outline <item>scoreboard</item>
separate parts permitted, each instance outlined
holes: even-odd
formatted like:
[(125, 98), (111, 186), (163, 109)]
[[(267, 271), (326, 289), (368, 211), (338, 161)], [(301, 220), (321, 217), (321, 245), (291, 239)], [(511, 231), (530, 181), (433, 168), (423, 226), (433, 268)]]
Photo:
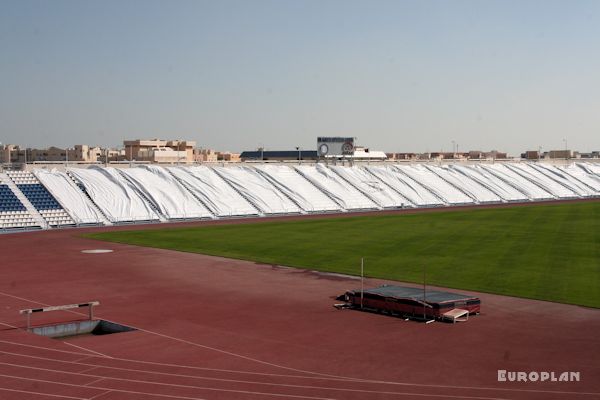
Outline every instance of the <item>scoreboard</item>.
[(317, 137), (317, 152), (319, 157), (339, 157), (348, 155), (352, 155), (354, 152), (354, 137)]

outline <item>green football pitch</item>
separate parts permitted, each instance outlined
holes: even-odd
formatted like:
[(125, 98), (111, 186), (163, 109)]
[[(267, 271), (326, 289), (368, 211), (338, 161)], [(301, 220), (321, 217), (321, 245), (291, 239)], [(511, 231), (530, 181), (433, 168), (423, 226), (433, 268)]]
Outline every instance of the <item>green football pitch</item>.
[(600, 202), (551, 204), (485, 209), (345, 217), (283, 221), (259, 219), (251, 223), (214, 225), (167, 229), (105, 232), (87, 235), (94, 238), (136, 245), (200, 253), (315, 270), (360, 275), (360, 257), (365, 257), (365, 276), (410, 282), (422, 282), (423, 268), (427, 267), (427, 284), (596, 307), (600, 307)]

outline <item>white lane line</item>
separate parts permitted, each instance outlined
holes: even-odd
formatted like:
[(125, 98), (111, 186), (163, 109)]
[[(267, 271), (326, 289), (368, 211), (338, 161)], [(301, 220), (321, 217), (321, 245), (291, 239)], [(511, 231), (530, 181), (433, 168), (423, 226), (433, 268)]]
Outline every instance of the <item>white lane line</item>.
[(6, 391), (20, 393), (35, 395), (51, 397), (58, 398), (70, 399), (81, 400), (90, 400), (85, 398), (79, 397), (75, 397), (62, 395), (58, 395), (45, 393), (29, 391), (13, 389), (5, 388), (0, 387), (0, 391)]
[(46, 306), (50, 306), (48, 304), (40, 303), (40, 302), (29, 299), (24, 298), (6, 293), (4, 292), (0, 292), (0, 295), (4, 295), (5, 296), (10, 297), (21, 300), (27, 302), (32, 302), (37, 304), (41, 304)]
[[(229, 373), (254, 375), (274, 377), (279, 377), (305, 379), (322, 380), (345, 381), (356, 381), (349, 378), (340, 379), (338, 378), (330, 378), (314, 376), (280, 374), (278, 374), (235, 370), (211, 368), (194, 366), (189, 366), (180, 364), (164, 363), (129, 359), (125, 358), (111, 357), (112, 360), (125, 362), (136, 363), (159, 366), (164, 367), (189, 369), (194, 370), (209, 371)], [(25, 344), (3, 340), (0, 340), (0, 343), (10, 344), (10, 345), (34, 348), (46, 351), (52, 351), (69, 354), (84, 356), (84, 358), (90, 358), (97, 357), (93, 355), (55, 349), (39, 346)], [(361, 382), (364, 380), (355, 380)]]
[[(275, 397), (282, 397), (297, 398), (317, 400), (337, 400), (332, 398), (328, 398), (304, 396), (283, 394), (266, 393), (231, 389), (222, 389), (185, 385), (158, 383), (128, 379), (114, 378), (104, 378), (107, 379), (135, 383), (142, 383), (158, 385), (191, 389), (215, 391), (220, 392), (226, 392), (242, 394), (261, 395)], [(85, 386), (54, 381), (2, 374), (0, 374), (0, 377), (4, 377), (46, 383), (83, 388), (83, 387), (87, 388), (105, 390), (111, 390), (117, 392), (132, 393), (173, 398), (194, 399), (198, 398), (194, 398), (177, 396), (143, 392), (137, 392), (120, 389), (116, 389), (107, 387), (93, 386)], [(62, 371), (48, 370), (52, 372), (69, 374), (84, 375), (84, 374), (71, 373)], [(33, 369), (40, 369), (38, 368), (23, 366), (18, 367)], [(507, 400), (505, 399), (498, 399), (501, 400)]]
[[(86, 383), (82, 386), (87, 386), (92, 385), (101, 381), (105, 379), (106, 378), (103, 377), (96, 379), (88, 383)], [(64, 371), (55, 371), (57, 372), (61, 372), (61, 373)]]
[(107, 391), (106, 391), (97, 395), (91, 397), (86, 400), (91, 400), (98, 399), (98, 398), (107, 394), (109, 394), (113, 391), (109, 390)]
[[(114, 367), (97, 366), (91, 369), (98, 368), (102, 368), (130, 372), (134, 372), (166, 376), (180, 378), (186, 378), (208, 380), (220, 382), (239, 383), (250, 385), (255, 385), (272, 386), (298, 389), (321, 390), (327, 390), (341, 392), (348, 392), (361, 393), (394, 395), (399, 392), (392, 392), (362, 389), (356, 389), (326, 386), (317, 386), (299, 385), (279, 383), (252, 381), (198, 376), (149, 371), (135, 369)], [(5, 365), (59, 372), (67, 374), (90, 376), (99, 376), (103, 379), (115, 379), (120, 380), (123, 378), (114, 378), (109, 375), (93, 375), (86, 373), (90, 371), (81, 371), (77, 372), (63, 371), (38, 367), (27, 366), (20, 364), (16, 364), (0, 362), (0, 365), (5, 364)], [(73, 364), (77, 365), (90, 366), (90, 364), (81, 363), (76, 361), (61, 361), (57, 360), (56, 362), (67, 364)], [(465, 398), (469, 398), (464, 396), (452, 396), (448, 395), (448, 397)], [(29, 358), (40, 358), (33, 356), (22, 356)], [(51, 359), (44, 358), (44, 361), (54, 361)], [(152, 381), (144, 381), (142, 382), (156, 383)], [(474, 397), (487, 399), (489, 397)], [(0, 353), (7, 353), (1, 350)]]
[(21, 343), (3, 340), (0, 340), (0, 343), (2, 343), (19, 346), (33, 348), (41, 350), (57, 352), (67, 354), (76, 355), (84, 357), (95, 357), (95, 356), (88, 354), (82, 353), (63, 350), (49, 348), (47, 347), (32, 345)]
[[(99, 368), (96, 366), (92, 366), (89, 368), (87, 368), (83, 370), (78, 371), (81, 373), (85, 373), (93, 371), (93, 370)], [(91, 365), (89, 364), (80, 364), (85, 366), (87, 365)], [(78, 364), (79, 364), (79, 362), (75, 363)]]
[[(491, 390), (517, 392), (544, 393), (564, 394), (585, 395), (600, 395), (600, 393), (588, 392), (556, 391), (525, 389), (499, 388), (461, 386), (426, 384), (415, 384), (411, 383), (382, 381), (354, 378), (326, 374), (298, 369), (291, 367), (287, 367), (219, 349), (163, 334), (147, 330), (128, 324), (129, 326), (138, 330), (144, 332), (194, 346), (211, 350), (266, 365), (288, 370), (315, 375), (315, 377), (303, 377), (306, 378), (315, 378), (320, 377), (344, 381), (393, 385), (447, 388), (458, 389)], [(0, 292), (0, 295), (4, 295), (46, 306), (49, 306), (49, 304)], [(207, 369), (199, 367), (191, 367), (180, 365), (155, 363), (161, 365), (168, 366), (168, 365), (182, 368)], [(113, 358), (116, 360), (145, 363), (150, 364), (156, 364), (151, 362)], [(70, 312), (85, 316), (86, 314), (75, 311), (67, 310)], [(256, 373), (264, 375), (278, 376), (274, 374)], [(251, 372), (233, 371), (237, 373), (249, 373)], [(106, 321), (115, 323), (117, 322), (106, 319)], [(227, 370), (221, 370), (227, 372)]]
[(98, 352), (93, 350), (88, 349), (68, 342), (62, 341), (62, 343), (79, 349), (84, 350), (97, 355), (101, 356), (105, 358), (113, 358), (109, 356)]
[[(229, 392), (247, 394), (280, 397), (309, 399), (318, 400), (337, 400), (333, 398), (314, 397), (276, 393), (269, 393), (250, 391), (227, 389), (222, 389), (202, 387), (188, 385), (170, 384), (142, 381), (129, 379), (111, 378), (103, 378), (108, 380), (112, 379), (122, 381), (136, 383), (143, 383), (174, 387), (223, 392)], [(443, 394), (430, 394), (407, 392), (403, 393), (395, 391), (394, 395), (399, 396), (424, 397), (434, 398), (455, 399), (484, 400), (510, 400), (505, 398), (473, 396), (463, 396)], [(19, 379), (57, 384), (57, 385), (80, 386), (77, 385), (53, 381), (0, 374), (0, 377), (4, 376)], [(85, 375), (81, 374), (25, 366), (16, 365), (14, 366), (37, 370), (46, 370), (51, 372), (68, 374), (73, 375)], [(124, 390), (117, 389), (105, 388), (90, 385), (85, 387), (96, 389), (102, 389), (111, 390), (119, 392)], [(163, 396), (155, 393), (147, 393), (152, 395)], [(8, 364), (6, 363), (0, 363), (1, 364)]]
[[(236, 353), (231, 352), (206, 345), (204, 345), (179, 338), (141, 328), (128, 324), (131, 327), (137, 330), (182, 343), (201, 348), (213, 351), (260, 364), (282, 369), (306, 374), (341, 379), (355, 379), (345, 377), (298, 369), (264, 361), (251, 357)], [(0, 295), (4, 295), (10, 297), (38, 304), (45, 306), (49, 306), (49, 304), (30, 299), (26, 299), (21, 297), (9, 294), (4, 292), (0, 292)], [(66, 310), (69, 312), (80, 315), (85, 315), (87, 314), (71, 310)], [(117, 322), (106, 319), (106, 321), (115, 323)]]
[[(248, 361), (254, 362), (258, 364), (264, 365), (285, 370), (290, 371), (317, 376), (345, 380), (355, 380), (354, 378), (350, 378), (334, 375), (299, 369), (285, 366), (261, 360), (240, 354), (193, 342), (183, 339), (160, 333), (129, 325), (137, 330), (182, 343), (201, 348), (213, 351), (230, 356), (239, 358)], [(107, 319), (106, 320), (110, 322), (114, 322)]]
[(11, 328), (18, 329), (18, 327), (13, 325), (1, 322), (0, 321), (0, 325), (6, 326)]
[[(371, 390), (316, 386), (300, 385), (277, 383), (238, 380), (188, 375), (183, 375), (160, 372), (147, 371), (124, 368), (98, 366), (97, 368), (103, 368), (119, 370), (123, 370), (129, 372), (137, 372), (162, 375), (185, 378), (191, 378), (243, 384), (273, 386), (297, 389), (322, 390), (383, 395), (394, 395), (405, 396), (409, 393)], [(92, 375), (81, 372), (60, 371), (60, 370), (37, 367), (19, 364), (0, 362), (0, 365), (6, 365), (25, 368), (73, 375), (94, 377), (99, 376), (101, 379), (138, 382), (160, 385), (174, 385), (172, 384), (149, 381), (119, 378), (101, 375)], [(471, 396), (459, 395), (452, 395), (422, 394), (429, 397), (438, 397), (458, 399), (504, 400), (494, 397)], [(191, 387), (212, 390), (224, 390), (222, 389), (213, 389), (199, 386), (175, 385), (177, 386)], [(66, 364), (89, 365), (71, 361), (58, 361)], [(421, 394), (417, 393), (411, 393), (419, 397)], [(251, 392), (249, 393), (264, 394), (260, 392)], [(280, 396), (292, 396), (283, 394)], [(24, 357), (37, 358), (31, 356)], [(0, 353), (6, 353), (1, 351)]]
[[(101, 368), (170, 376), (211, 380), (218, 380), (243, 383), (298, 387), (303, 388), (318, 388), (335, 390), (358, 391), (363, 389), (338, 389), (330, 387), (325, 387), (264, 382), (256, 381), (248, 381), (192, 375), (176, 374), (171, 373), (120, 367), (114, 367), (97, 364), (89, 364), (76, 361), (72, 361), (58, 360), (51, 358), (16, 353), (0, 350), (0, 354), (7, 354), (22, 357), (68, 364), (73, 364), (94, 367), (89, 369), (90, 370)], [(599, 392), (583, 392), (529, 389), (523, 389), (492, 387), (443, 385), (402, 382), (368, 381), (362, 381), (350, 382), (343, 380), (336, 382), (363, 384), (374, 384), (415, 387), (446, 389), (456, 389), (513, 392), (539, 393), (558, 394), (594, 396), (600, 396)], [(385, 393), (394, 394), (398, 392), (384, 392), (366, 391), (372, 393)], [(307, 378), (284, 375), (282, 376), (288, 378)], [(312, 379), (337, 381), (332, 379), (316, 378), (310, 378)], [(88, 370), (78, 372), (89, 372)], [(276, 375), (274, 376), (281, 377), (282, 375)], [(113, 360), (119, 360), (118, 358)]]
[(86, 357), (82, 357), (72, 361), (76, 362), (82, 362), (91, 358), (94, 358), (90, 356), (84, 356)]
[[(51, 384), (65, 386), (81, 388), (86, 388), (97, 389), (107, 391), (120, 392), (118, 393), (137, 394), (147, 396), (152, 396), (168, 398), (191, 400), (204, 400), (206, 399), (195, 397), (189, 397), (160, 394), (142, 392), (119, 389), (86, 386), (86, 387), (80, 385), (46, 380), (30, 378), (0, 374), (0, 377), (4, 377), (29, 381), (34, 382), (46, 383)], [(86, 400), (85, 398), (80, 400)], [(81, 399), (79, 398), (73, 398), (76, 399)]]
[[(307, 385), (287, 384), (266, 382), (237, 380), (221, 378), (196, 376), (140, 370), (115, 367), (98, 366), (94, 368), (101, 368), (132, 372), (151, 374), (173, 377), (198, 379), (222, 382), (239, 383), (253, 385), (273, 386), (297, 389), (320, 390), (325, 390), (343, 392), (349, 392), (375, 394), (390, 395), (403, 394), (398, 392), (382, 391), (362, 389), (358, 389), (335, 387), (311, 386)], [(123, 378), (114, 378), (110, 376), (86, 374), (90, 371), (80, 371), (76, 373), (68, 371), (63, 371), (10, 363), (0, 362), (0, 365), (5, 364), (5, 365), (44, 370), (48, 371), (87, 376), (99, 376), (103, 379), (115, 379), (120, 380)], [(452, 398), (456, 398), (491, 399), (488, 397), (455, 396), (449, 395), (445, 395), (445, 397)], [(66, 361), (61, 361), (57, 360), (56, 362), (87, 366), (91, 365), (85, 363)], [(146, 381), (141, 382), (161, 384), (160, 382)], [(37, 359), (40, 357), (30, 356), (22, 356), (24, 357)], [(44, 358), (44, 360), (54, 361), (53, 360)], [(0, 353), (6, 353), (1, 350)]]

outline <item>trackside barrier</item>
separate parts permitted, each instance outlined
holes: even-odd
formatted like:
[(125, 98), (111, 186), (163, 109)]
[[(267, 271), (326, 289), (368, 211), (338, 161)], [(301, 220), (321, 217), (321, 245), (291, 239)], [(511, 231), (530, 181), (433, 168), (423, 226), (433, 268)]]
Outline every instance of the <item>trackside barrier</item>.
[(27, 330), (29, 331), (31, 328), (31, 316), (33, 313), (54, 311), (67, 310), (84, 307), (89, 307), (89, 321), (93, 320), (93, 307), (100, 305), (99, 301), (93, 301), (84, 303), (55, 306), (51, 306), (42, 308), (28, 309), (20, 310), (20, 315), (26, 314), (27, 318)]

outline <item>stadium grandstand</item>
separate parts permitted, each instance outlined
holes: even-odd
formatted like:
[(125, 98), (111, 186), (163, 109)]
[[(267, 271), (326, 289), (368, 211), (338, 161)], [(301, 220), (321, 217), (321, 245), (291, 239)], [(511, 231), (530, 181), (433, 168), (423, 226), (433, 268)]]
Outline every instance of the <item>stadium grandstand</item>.
[(169, 166), (144, 165), (128, 168), (100, 167), (70, 168), (65, 171), (41, 169), (0, 172), (0, 232), (35, 229), (49, 229), (73, 226), (143, 223), (291, 214), (339, 213), (363, 210), (376, 210), (576, 199), (600, 197), (600, 166), (592, 163), (576, 162), (562, 166), (539, 163), (508, 163), (444, 165), (374, 163), (366, 165), (340, 166), (318, 163), (310, 165), (266, 164), (210, 166)]

